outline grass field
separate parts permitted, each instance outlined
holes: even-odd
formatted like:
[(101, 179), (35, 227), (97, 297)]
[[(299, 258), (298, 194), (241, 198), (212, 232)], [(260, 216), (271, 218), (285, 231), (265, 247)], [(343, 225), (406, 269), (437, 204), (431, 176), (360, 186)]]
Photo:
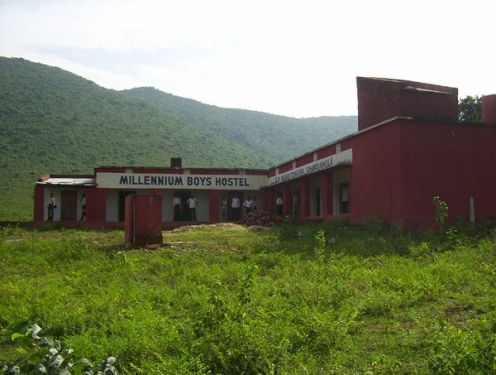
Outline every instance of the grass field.
[(483, 374), (496, 373), (496, 233), (490, 228), (454, 227), (440, 233), (405, 232), (398, 226), (384, 228), (378, 221), (370, 220), (361, 229), (341, 222), (300, 227), (289, 224), (267, 231), (257, 231), (238, 226), (210, 227), (164, 233), (165, 246), (158, 251), (124, 250), (122, 231), (32, 230), (4, 228), (0, 233), (0, 362), (10, 362), (27, 352), (12, 335), (17, 328), (28, 322), (40, 324), (43, 334), (69, 343), (79, 355), (94, 360), (116, 355), (120, 374), (245, 374), (466, 373)]

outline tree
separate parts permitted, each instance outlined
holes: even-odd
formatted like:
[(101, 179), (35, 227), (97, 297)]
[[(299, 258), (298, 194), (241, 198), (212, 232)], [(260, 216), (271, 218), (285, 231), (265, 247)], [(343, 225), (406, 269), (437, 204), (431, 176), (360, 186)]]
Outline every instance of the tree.
[(481, 122), (481, 97), (477, 96), (467, 96), (459, 100), (459, 121)]

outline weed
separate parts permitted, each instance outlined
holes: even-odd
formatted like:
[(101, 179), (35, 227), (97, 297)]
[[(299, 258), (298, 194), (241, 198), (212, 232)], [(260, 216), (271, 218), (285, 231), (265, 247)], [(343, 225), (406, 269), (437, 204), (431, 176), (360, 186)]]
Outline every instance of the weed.
[(429, 367), (437, 373), (444, 374), (469, 373), (476, 373), (487, 374), (496, 372), (496, 322), (491, 322), (488, 326), (480, 330), (462, 329), (451, 326), (447, 326), (434, 333), (431, 340), (432, 346), (432, 354), (429, 361)]
[(435, 220), (437, 224), (441, 225), (441, 226), (445, 224), (448, 219), (449, 215), (448, 210), (449, 212), (448, 204), (444, 201), (438, 196), (434, 196), (433, 198), (433, 202), (435, 209)]
[(325, 253), (326, 247), (326, 233), (323, 229), (319, 230), (315, 236), (315, 239), (314, 252), (318, 257), (322, 257)]
[(278, 226), (279, 232), (279, 239), (283, 241), (286, 241), (294, 239), (298, 237), (299, 237), (299, 232), (294, 222), (291, 218), (285, 218), (283, 222)]
[(38, 324), (34, 324), (20, 325), (24, 328), (23, 332), (15, 332), (11, 335), (11, 339), (18, 344), (17, 351), (23, 353), (20, 357), (8, 364), (0, 365), (0, 370), (5, 374), (51, 374), (68, 375), (77, 373), (86, 375), (101, 374), (118, 375), (115, 357), (109, 357), (96, 365), (91, 364), (86, 358), (78, 357), (70, 346), (63, 342), (44, 335), (40, 336), (42, 329)]
[(21, 341), (11, 341), (10, 327), (17, 321), (35, 320), (46, 329), (46, 337), (71, 345), (75, 353), (96, 363), (103, 355), (118, 354), (120, 374), (171, 374), (370, 373), (449, 372), (454, 367), (458, 372), (493, 373), (490, 354), (494, 347), (494, 330), (489, 312), (495, 310), (496, 238), (489, 225), (468, 227), (453, 224), (453, 232), (411, 232), (398, 228), (369, 225), (366, 229), (341, 221), (330, 223), (299, 226), (289, 223), (288, 239), (276, 228), (263, 232), (255, 232), (239, 226), (221, 229), (208, 227), (164, 234), (169, 242), (189, 245), (150, 252), (132, 250), (121, 252), (122, 232), (63, 230), (40, 231), (17, 229), (3, 232), (0, 249), (0, 361), (12, 364), (18, 359)]

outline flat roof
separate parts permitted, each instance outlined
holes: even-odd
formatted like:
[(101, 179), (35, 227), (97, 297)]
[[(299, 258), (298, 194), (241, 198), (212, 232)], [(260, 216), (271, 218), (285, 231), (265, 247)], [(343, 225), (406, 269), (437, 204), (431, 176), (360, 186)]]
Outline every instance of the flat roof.
[(56, 177), (54, 178), (49, 178), (43, 181), (37, 182), (38, 185), (45, 185), (66, 186), (96, 186), (95, 178), (80, 178), (60, 177)]

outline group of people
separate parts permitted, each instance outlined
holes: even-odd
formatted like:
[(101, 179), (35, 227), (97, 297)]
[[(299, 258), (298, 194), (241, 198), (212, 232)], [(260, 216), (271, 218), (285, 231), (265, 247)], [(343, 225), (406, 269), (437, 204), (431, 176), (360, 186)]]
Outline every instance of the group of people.
[[(48, 198), (47, 213), (47, 217), (48, 221), (53, 221), (55, 217), (55, 211), (57, 207), (57, 203), (55, 197), (53, 193), (50, 193), (49, 200)], [(81, 205), (81, 212), (80, 219), (78, 220), (82, 221), (86, 220), (87, 211), (86, 206), (86, 196), (84, 192), (81, 197), (80, 203)]]
[[(193, 221), (197, 221), (197, 217), (196, 210), (198, 203), (197, 199), (193, 196), (190, 196), (184, 203), (178, 193), (172, 199), (172, 204), (174, 212), (174, 221), (188, 220)], [(257, 209), (257, 204), (256, 197), (248, 197), (241, 203), (240, 197), (235, 195), (231, 198), (230, 207), (230, 217), (235, 220), (240, 219), (244, 209), (245, 214)], [(221, 213), (221, 221), (228, 221), (228, 201), (226, 196), (222, 196), (220, 205)], [(186, 212), (184, 206), (188, 207)]]
[(257, 209), (257, 202), (255, 197), (247, 197), (247, 199), (243, 202), (243, 206), (245, 209), (245, 213), (247, 214), (251, 212), (252, 211)]
[(230, 207), (230, 215), (228, 215), (228, 200), (226, 196), (222, 196), (221, 201), (221, 220), (225, 221), (229, 219), (236, 220), (240, 219), (243, 213), (247, 214), (252, 211), (257, 209), (257, 204), (256, 197), (248, 197), (241, 203), (240, 196), (235, 195), (231, 198)]
[(188, 220), (193, 221), (197, 221), (196, 209), (197, 205), (197, 200), (194, 196), (190, 196), (186, 201), (187, 211), (184, 210), (181, 198), (177, 193), (172, 200), (172, 204), (174, 212), (174, 221)]

